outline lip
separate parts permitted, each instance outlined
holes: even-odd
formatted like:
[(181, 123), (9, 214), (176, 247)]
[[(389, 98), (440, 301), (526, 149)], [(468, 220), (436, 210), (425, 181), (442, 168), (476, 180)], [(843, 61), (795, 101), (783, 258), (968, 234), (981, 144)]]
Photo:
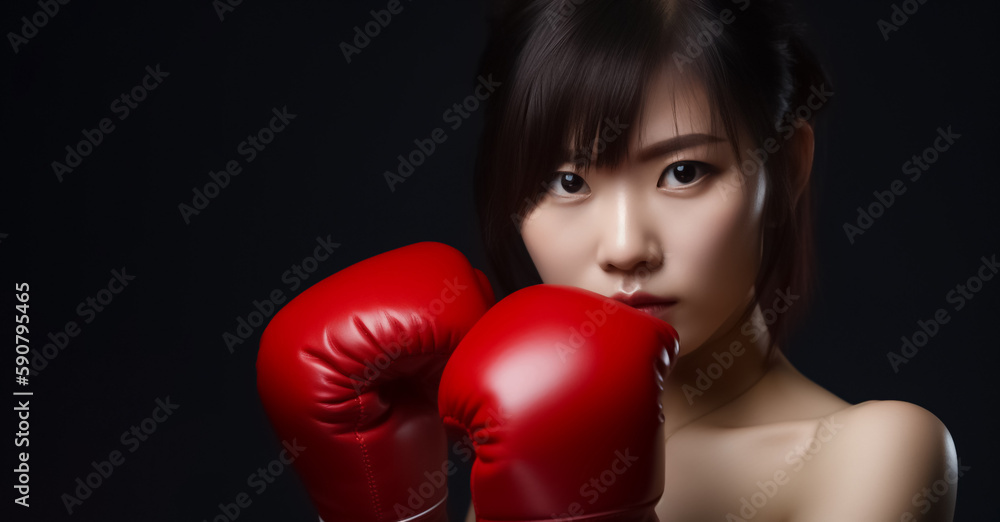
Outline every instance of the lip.
[(618, 293), (611, 296), (611, 298), (651, 315), (656, 315), (670, 308), (677, 303), (677, 299), (669, 297), (665, 298), (642, 292), (637, 292), (630, 294)]

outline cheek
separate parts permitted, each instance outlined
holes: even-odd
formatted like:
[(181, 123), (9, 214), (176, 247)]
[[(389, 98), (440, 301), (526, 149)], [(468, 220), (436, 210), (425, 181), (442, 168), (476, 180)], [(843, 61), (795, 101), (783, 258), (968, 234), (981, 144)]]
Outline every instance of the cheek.
[(573, 219), (571, 213), (553, 211), (541, 202), (527, 217), (522, 223), (521, 234), (527, 250), (543, 282), (547, 284), (560, 284), (573, 285), (580, 268), (579, 264), (584, 260), (585, 241), (576, 228), (581, 226), (580, 220)]
[(694, 323), (688, 323), (701, 333), (695, 336), (700, 339), (716, 328), (740, 306), (754, 282), (759, 266), (759, 229), (760, 215), (753, 198), (743, 191), (756, 191), (754, 186), (736, 188), (725, 194), (715, 190), (684, 202), (684, 206), (674, 215), (670, 235), (668, 263), (673, 263), (674, 274), (684, 287), (681, 291), (690, 298), (692, 316), (686, 318)]
[(702, 274), (701, 283), (724, 282), (728, 284), (744, 279), (745, 272), (755, 273), (758, 260), (757, 226), (758, 218), (751, 212), (748, 204), (732, 193), (727, 200), (719, 194), (710, 194), (703, 201), (692, 202), (683, 212), (683, 216), (675, 220), (672, 244), (669, 249), (676, 266)]

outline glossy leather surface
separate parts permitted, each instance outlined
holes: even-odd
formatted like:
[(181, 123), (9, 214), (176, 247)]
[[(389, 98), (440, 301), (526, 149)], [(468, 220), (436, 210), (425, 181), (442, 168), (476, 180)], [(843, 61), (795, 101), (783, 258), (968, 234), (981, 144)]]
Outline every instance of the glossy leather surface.
[(662, 409), (659, 398), (663, 382), (678, 348), (676, 332), (667, 323), (618, 302), (579, 288), (537, 284), (514, 293), (494, 306), (464, 338), (444, 370), (439, 393), (439, 407), (446, 424), (466, 432), (476, 444), (476, 459), (472, 471), (473, 502), (478, 521), (594, 520), (656, 521), (654, 508), (663, 491), (665, 470)]
[(487, 278), (456, 249), (439, 243), (423, 242), (393, 250), (354, 264), (308, 288), (279, 311), (263, 332), (257, 361), (258, 389), (263, 405), (280, 439), (306, 447), (294, 464), (322, 518), (328, 522), (353, 521), (396, 521), (424, 513), (413, 520), (445, 522), (446, 483), (439, 480), (446, 457), (446, 437), (437, 409), (436, 394), (440, 376), (448, 357), (471, 327), (493, 303), (494, 297)]

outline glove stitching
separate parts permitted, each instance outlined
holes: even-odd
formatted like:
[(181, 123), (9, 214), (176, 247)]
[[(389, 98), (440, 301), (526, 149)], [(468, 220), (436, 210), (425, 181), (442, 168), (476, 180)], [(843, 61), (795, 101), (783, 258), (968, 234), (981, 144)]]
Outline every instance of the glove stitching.
[(365, 442), (359, 430), (360, 425), (364, 415), (364, 405), (359, 394), (355, 397), (359, 408), (359, 414), (355, 430), (355, 436), (359, 443), (362, 454), (362, 458), (365, 468), (365, 472), (372, 498), (376, 519), (381, 519), (382, 516), (378, 494), (370, 459)]
[[(355, 393), (355, 398), (359, 412), (355, 426), (355, 435), (360, 447), (362, 454), (362, 459), (373, 505), (372, 506), (377, 520), (382, 518), (377, 487), (375, 481), (374, 472), (364, 439), (361, 434), (360, 427), (365, 416), (364, 403), (358, 390), (356, 388)], [(381, 348), (368, 328), (361, 317), (353, 314), (352, 322), (361, 334), (368, 340)], [(342, 350), (340, 351), (354, 360), (354, 354), (349, 353), (351, 350)], [(371, 385), (370, 380), (364, 384)]]
[[(360, 432), (360, 426), (364, 418), (363, 402), (361, 398), (360, 390), (355, 389), (356, 400), (359, 408), (359, 415), (355, 427), (355, 435), (360, 445), (367, 479), (377, 520), (382, 518), (381, 504), (375, 479), (374, 473), (364, 440)], [(402, 353), (394, 359), (418, 357), (425, 357), (437, 358), (450, 356), (450, 354), (440, 352), (434, 343), (427, 343), (420, 339), (419, 347), (421, 353), (403, 352), (404, 348), (410, 347), (398, 346)], [(360, 317), (354, 314), (352, 321), (355, 327), (364, 338), (374, 346), (378, 347), (381, 352), (388, 354), (385, 348), (369, 328), (365, 321)], [(390, 314), (386, 313), (383, 318), (398, 331), (407, 329), (399, 319), (394, 317)], [(360, 363), (348, 350), (340, 350), (341, 352)], [(374, 382), (366, 378), (364, 382), (365, 387), (373, 386)], [(431, 345), (431, 350), (426, 352), (424, 347)]]

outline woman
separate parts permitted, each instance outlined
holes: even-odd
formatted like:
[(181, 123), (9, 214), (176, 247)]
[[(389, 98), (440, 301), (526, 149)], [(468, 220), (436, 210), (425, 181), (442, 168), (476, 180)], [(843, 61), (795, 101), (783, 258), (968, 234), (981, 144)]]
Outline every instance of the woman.
[(489, 102), (477, 166), (477, 200), (486, 247), (505, 294), (535, 283), (568, 285), (619, 298), (672, 324), (681, 338), (680, 353), (662, 395), (666, 429), (666, 488), (656, 511), (661, 521), (728, 520), (812, 521), (952, 520), (957, 484), (955, 448), (948, 430), (931, 412), (907, 402), (874, 400), (851, 405), (800, 374), (782, 353), (790, 326), (807, 306), (812, 261), (810, 187), (814, 143), (813, 120), (835, 94), (781, 2), (759, 0), (513, 1), (498, 8), (479, 71), (502, 85)]

